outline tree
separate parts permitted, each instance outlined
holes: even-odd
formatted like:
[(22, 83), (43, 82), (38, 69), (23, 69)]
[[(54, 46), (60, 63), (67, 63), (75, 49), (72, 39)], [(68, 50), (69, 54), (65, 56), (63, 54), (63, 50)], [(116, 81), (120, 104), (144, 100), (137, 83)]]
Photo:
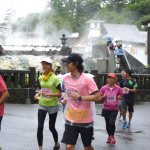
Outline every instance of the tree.
[(14, 18), (15, 11), (14, 10), (10, 8), (10, 9), (7, 10), (4, 18), (5, 23), (3, 24), (7, 25), (10, 25), (12, 21), (13, 16)]

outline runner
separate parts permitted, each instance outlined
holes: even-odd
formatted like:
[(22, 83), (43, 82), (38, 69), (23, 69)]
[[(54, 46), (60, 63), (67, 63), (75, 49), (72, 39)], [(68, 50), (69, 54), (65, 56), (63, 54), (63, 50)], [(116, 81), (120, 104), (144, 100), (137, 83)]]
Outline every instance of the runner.
[(67, 63), (67, 67), (69, 74), (65, 75), (64, 80), (63, 79), (66, 92), (64, 100), (62, 102), (63, 105), (66, 105), (66, 102), (68, 102), (65, 112), (66, 117), (65, 118), (65, 129), (63, 137), (62, 142), (66, 144), (66, 150), (74, 150), (78, 138), (79, 132), (81, 136), (81, 137), (84, 147), (85, 150), (94, 150), (94, 149), (91, 144), (92, 142), (93, 131), (94, 115), (95, 106), (94, 105), (94, 101), (100, 101), (101, 98), (99, 92), (98, 88), (95, 83), (92, 76), (86, 75), (83, 71), (83, 64), (82, 66), (83, 61), (82, 57), (79, 54), (73, 53), (66, 59), (61, 60)]
[(41, 61), (44, 73), (43, 75), (39, 77), (39, 82), (41, 86), (41, 91), (37, 94), (35, 95), (34, 99), (37, 100), (40, 95), (39, 103), (38, 116), (38, 126), (37, 137), (39, 146), (39, 150), (42, 150), (43, 140), (43, 131), (45, 118), (47, 113), (49, 114), (49, 128), (52, 133), (55, 143), (53, 150), (59, 150), (60, 148), (60, 146), (58, 142), (58, 134), (55, 128), (55, 126), (57, 115), (59, 109), (58, 102), (58, 97), (61, 97), (61, 85), (59, 79), (54, 73), (52, 67), (52, 60), (48, 58), (45, 59)]
[(105, 119), (106, 124), (106, 128), (108, 135), (107, 143), (110, 143), (115, 144), (116, 142), (114, 135), (116, 127), (115, 128), (115, 123), (118, 112), (118, 100), (121, 100), (123, 95), (123, 91), (122, 90), (119, 86), (115, 84), (116, 82), (116, 75), (112, 73), (111, 73), (107, 76), (107, 80), (108, 84), (102, 87), (100, 91), (100, 94), (104, 100), (103, 110), (102, 111), (102, 115)]
[[(122, 78), (121, 76), (121, 79), (118, 79), (117, 85), (121, 85), (118, 83), (122, 81), (126, 78), (125, 76), (125, 72), (123, 70), (121, 73)], [(121, 112), (122, 110), (121, 105), (122, 101), (119, 101), (119, 114), (118, 118), (120, 121), (122, 116)]]
[(0, 75), (0, 132), (1, 130), (1, 124), (4, 113), (4, 102), (8, 99), (9, 95), (7, 88), (4, 82), (2, 77)]
[[(122, 127), (125, 128), (125, 127), (130, 128), (131, 124), (131, 120), (133, 115), (134, 109), (134, 93), (138, 92), (137, 91), (137, 84), (135, 80), (131, 78), (132, 71), (128, 69), (126, 70), (124, 76), (125, 74), (126, 79), (125, 79), (120, 82), (120, 86), (122, 87), (124, 91), (122, 103), (122, 110), (123, 122), (124, 120)], [(127, 108), (128, 106), (129, 116), (129, 121), (127, 124), (126, 117)]]

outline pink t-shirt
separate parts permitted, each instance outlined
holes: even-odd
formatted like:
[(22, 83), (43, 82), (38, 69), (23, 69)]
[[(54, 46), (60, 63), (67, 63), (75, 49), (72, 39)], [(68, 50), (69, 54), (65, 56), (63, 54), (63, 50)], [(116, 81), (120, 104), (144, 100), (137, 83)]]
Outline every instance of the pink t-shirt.
[(91, 103), (90, 101), (81, 101), (81, 102), (74, 100), (70, 97), (70, 93), (75, 92), (79, 93), (79, 95), (84, 96), (89, 96), (94, 93), (94, 92), (99, 91), (97, 86), (93, 78), (86, 75), (87, 74), (82, 73), (80, 77), (76, 79), (73, 79), (70, 74), (65, 75), (63, 81), (64, 81), (64, 85), (66, 93), (66, 98), (68, 102), (67, 107), (65, 112), (66, 116), (66, 119), (71, 122), (76, 123), (90, 123), (94, 121), (92, 108)]
[(114, 86), (112, 90), (110, 89), (108, 85), (106, 85), (102, 87), (100, 91), (100, 95), (103, 96), (105, 92), (107, 95), (108, 96), (104, 99), (104, 103), (103, 108), (107, 110), (118, 110), (118, 100), (117, 98), (120, 94), (122, 98), (123, 96), (123, 91), (119, 86), (115, 85)]
[[(2, 95), (1, 92), (7, 90), (7, 88), (1, 76), (0, 77), (0, 99)], [(3, 116), (4, 112), (4, 104), (0, 105), (0, 116)]]

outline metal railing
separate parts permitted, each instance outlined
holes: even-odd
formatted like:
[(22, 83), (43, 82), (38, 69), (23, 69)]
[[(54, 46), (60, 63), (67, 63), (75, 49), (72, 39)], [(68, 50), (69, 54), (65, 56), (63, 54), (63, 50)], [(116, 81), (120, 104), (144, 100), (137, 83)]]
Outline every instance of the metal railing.
[(122, 48), (124, 55), (125, 58), (129, 69), (131, 70), (131, 67), (127, 58), (126, 54), (124, 50), (124, 48)]

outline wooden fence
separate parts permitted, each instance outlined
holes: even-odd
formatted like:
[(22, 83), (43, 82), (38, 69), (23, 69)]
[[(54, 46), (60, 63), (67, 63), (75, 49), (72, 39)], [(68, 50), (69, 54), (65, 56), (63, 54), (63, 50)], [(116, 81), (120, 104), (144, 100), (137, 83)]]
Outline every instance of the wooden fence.
[(35, 103), (35, 101), (33, 99), (34, 96), (36, 91), (35, 77), (36, 73), (35, 74), (35, 69), (34, 67), (30, 67), (29, 70), (0, 70), (0, 74), (3, 78), (7, 86), (10, 96), (7, 102), (14, 103), (26, 103), (26, 100), (29, 99), (31, 100), (31, 103)]

